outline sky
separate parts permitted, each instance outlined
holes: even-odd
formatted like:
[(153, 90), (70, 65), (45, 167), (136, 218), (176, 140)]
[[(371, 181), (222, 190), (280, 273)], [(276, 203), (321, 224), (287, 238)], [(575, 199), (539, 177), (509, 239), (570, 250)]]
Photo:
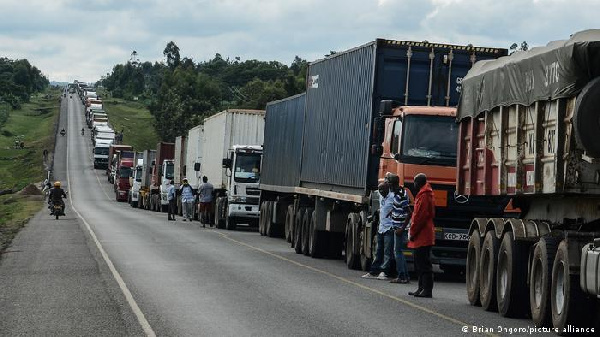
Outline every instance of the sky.
[(530, 46), (542, 46), (550, 41), (567, 39), (575, 32), (593, 28), (600, 10), (600, 1), (596, 0), (85, 0), (0, 0), (0, 56), (15, 59), (26, 58), (52, 81), (78, 81), (94, 82), (111, 71), (114, 65), (127, 62), (135, 49), (140, 61), (164, 62), (163, 50), (169, 41), (174, 41), (180, 49), (180, 54), (197, 62), (211, 60), (218, 52), (225, 58), (256, 59), (264, 61), (275, 60), (290, 65), (296, 55), (311, 61), (321, 58), (330, 51), (343, 51), (380, 38), (431, 42), (506, 48), (515, 42), (527, 41)]

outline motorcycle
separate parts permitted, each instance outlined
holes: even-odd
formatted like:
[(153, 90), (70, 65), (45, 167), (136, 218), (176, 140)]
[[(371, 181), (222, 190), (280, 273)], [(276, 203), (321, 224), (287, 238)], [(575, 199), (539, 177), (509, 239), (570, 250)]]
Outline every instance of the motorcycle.
[(66, 132), (64, 128), (60, 131), (60, 135), (63, 136), (67, 135), (66, 134)]
[(81, 135), (83, 136), (85, 132), (84, 133), (84, 128), (82, 128), (81, 131)]
[(54, 215), (56, 220), (60, 219), (59, 218), (59, 216), (65, 216), (64, 209), (64, 205), (57, 201), (53, 201), (51, 207), (52, 212), (51, 215)]

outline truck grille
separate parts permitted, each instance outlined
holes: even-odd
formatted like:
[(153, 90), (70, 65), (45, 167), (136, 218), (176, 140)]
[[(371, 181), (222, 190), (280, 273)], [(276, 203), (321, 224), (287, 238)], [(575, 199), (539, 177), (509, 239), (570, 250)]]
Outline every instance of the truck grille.
[(246, 191), (247, 195), (260, 195), (260, 190), (258, 189), (251, 188), (247, 188)]

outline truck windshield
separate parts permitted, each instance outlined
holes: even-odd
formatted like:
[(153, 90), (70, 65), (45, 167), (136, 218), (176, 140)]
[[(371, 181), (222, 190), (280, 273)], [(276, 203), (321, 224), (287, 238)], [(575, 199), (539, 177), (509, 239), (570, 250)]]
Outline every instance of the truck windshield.
[(142, 174), (142, 169), (144, 169), (140, 166), (139, 165), (136, 169), (135, 177), (135, 181), (137, 182), (141, 182), (142, 178), (141, 180)]
[(427, 164), (445, 166), (455, 166), (457, 154), (457, 146), (458, 128), (453, 117), (439, 116), (423, 116), (409, 115), (404, 118), (404, 131), (402, 137), (402, 141), (401, 158), (402, 162), (421, 165)]
[(109, 148), (105, 147), (98, 147), (94, 148), (94, 154), (97, 155), (108, 155), (109, 153)]
[(238, 153), (235, 161), (234, 174), (234, 181), (244, 183), (254, 183), (258, 182), (260, 175), (260, 170), (261, 154), (255, 153)]
[(165, 173), (165, 177), (163, 178), (170, 180), (174, 178), (174, 163), (172, 162), (169, 162), (165, 163), (166, 167)]
[(122, 178), (127, 178), (131, 177), (132, 171), (130, 167), (122, 166), (119, 170), (119, 177)]

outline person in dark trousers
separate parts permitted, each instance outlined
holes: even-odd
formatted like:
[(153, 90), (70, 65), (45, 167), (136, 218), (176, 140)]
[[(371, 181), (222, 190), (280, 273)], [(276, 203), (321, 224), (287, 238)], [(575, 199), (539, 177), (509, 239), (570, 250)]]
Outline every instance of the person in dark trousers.
[(175, 189), (173, 180), (170, 180), (170, 184), (167, 190), (168, 208), (168, 221), (174, 221), (176, 220), (175, 216), (176, 212), (176, 200)]
[(433, 220), (435, 213), (435, 209), (433, 191), (429, 183), (425, 174), (421, 173), (414, 177), (415, 188), (418, 192), (415, 198), (414, 206), (409, 233), (409, 238), (408, 247), (415, 250), (414, 257), (415, 266), (418, 276), (418, 289), (413, 292), (408, 293), (416, 297), (432, 298), (433, 276), (431, 258), (430, 256), (432, 247), (435, 243), (434, 225)]
[(378, 188), (380, 195), (379, 224), (377, 232), (377, 244), (375, 256), (369, 272), (363, 275), (362, 278), (367, 278), (383, 280), (390, 280), (391, 262), (393, 258), (394, 232), (393, 223), (391, 218), (394, 196), (393, 192), (390, 192), (389, 184), (385, 182), (379, 185)]
[(411, 216), (410, 202), (407, 191), (399, 184), (399, 177), (392, 173), (388, 173), (385, 178), (389, 185), (394, 195), (391, 217), (393, 224), (394, 232), (394, 254), (396, 265), (397, 277), (389, 282), (394, 283), (399, 283), (404, 284), (409, 283), (410, 279), (407, 266), (406, 260), (402, 249), (404, 245), (405, 230), (409, 224)]
[(49, 193), (49, 206), (51, 211), (51, 215), (54, 215), (54, 208), (52, 207), (55, 203), (60, 204), (62, 209), (63, 214), (64, 216), (65, 205), (64, 201), (62, 199), (67, 197), (65, 191), (61, 188), (61, 184), (59, 180), (54, 183), (54, 188), (51, 189)]

